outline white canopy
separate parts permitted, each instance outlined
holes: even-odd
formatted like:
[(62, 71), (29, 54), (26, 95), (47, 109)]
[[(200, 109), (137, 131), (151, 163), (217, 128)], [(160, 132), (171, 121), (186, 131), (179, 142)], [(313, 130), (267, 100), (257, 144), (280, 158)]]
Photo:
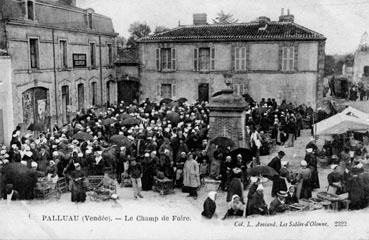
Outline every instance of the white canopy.
[(342, 112), (340, 113), (335, 115), (328, 118), (317, 123), (315, 126), (316, 135), (327, 135), (342, 134), (347, 132), (348, 131), (353, 131), (364, 132), (369, 131), (369, 122), (366, 120), (360, 118), (353, 115), (348, 115)]
[(369, 121), (369, 114), (361, 111), (357, 109), (350, 106), (348, 107), (341, 112), (341, 114), (342, 114), (355, 117), (363, 120)]

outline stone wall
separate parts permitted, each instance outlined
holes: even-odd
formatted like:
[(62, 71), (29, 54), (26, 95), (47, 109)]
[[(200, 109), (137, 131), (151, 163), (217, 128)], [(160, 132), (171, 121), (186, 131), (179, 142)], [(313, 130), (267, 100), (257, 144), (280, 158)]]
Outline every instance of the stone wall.
[(0, 73), (1, 71), (0, 89), (0, 144), (4, 144), (9, 145), (11, 138), (12, 131), (15, 129), (15, 123), (13, 117), (13, 107), (12, 88), (12, 73), (11, 58), (7, 56), (0, 56)]
[[(97, 87), (97, 105), (105, 104), (109, 95), (111, 104), (117, 102), (117, 89), (114, 65), (109, 65), (108, 50), (108, 44), (111, 44), (113, 49), (113, 59), (115, 59), (115, 37), (108, 35), (99, 35), (96, 33), (87, 33), (64, 30), (54, 30), (54, 37), (52, 29), (35, 26), (25, 26), (14, 23), (7, 25), (9, 54), (11, 57), (13, 65), (13, 79), (12, 84), (14, 108), (14, 120), (15, 124), (24, 122), (22, 104), (22, 94), (29, 89), (36, 87), (42, 87), (48, 89), (51, 124), (61, 124), (62, 100), (62, 86), (69, 86), (69, 102), (68, 113), (71, 119), (76, 114), (78, 103), (77, 84), (84, 83), (84, 109), (92, 105), (92, 99), (91, 84), (96, 81)], [(39, 69), (30, 69), (29, 42), (29, 38), (37, 38), (39, 41), (39, 61), (40, 65)], [(74, 53), (82, 54), (86, 54), (86, 58), (87, 66), (84, 68), (74, 68), (72, 56)], [(67, 40), (67, 68), (62, 67), (61, 61), (60, 40)], [(90, 62), (90, 43), (94, 41), (96, 48), (96, 67), (91, 66)], [(111, 82), (108, 94), (107, 82)], [(55, 59), (54, 54), (53, 43), (55, 48)], [(54, 60), (55, 62), (55, 74), (54, 71)]]

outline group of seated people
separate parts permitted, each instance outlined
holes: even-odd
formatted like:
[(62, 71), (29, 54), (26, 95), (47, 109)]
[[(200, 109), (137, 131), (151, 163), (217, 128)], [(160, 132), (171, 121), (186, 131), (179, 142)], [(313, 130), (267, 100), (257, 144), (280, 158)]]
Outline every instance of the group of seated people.
[[(254, 177), (250, 177), (251, 183), (247, 197), (247, 202), (246, 207), (242, 196), (235, 194), (232, 197), (227, 211), (224, 217), (222, 218), (223, 220), (232, 217), (246, 217), (257, 214), (260, 215), (275, 215), (276, 213), (283, 212), (289, 209), (288, 206), (295, 203), (298, 203), (298, 199), (296, 195), (296, 189), (294, 185), (291, 185), (288, 189), (288, 191), (279, 191), (274, 199), (268, 207), (264, 199), (264, 188), (262, 182), (262, 178)], [(204, 203), (203, 208), (202, 216), (211, 219), (215, 214), (216, 208), (216, 204), (215, 202), (217, 194), (215, 191), (210, 191)]]

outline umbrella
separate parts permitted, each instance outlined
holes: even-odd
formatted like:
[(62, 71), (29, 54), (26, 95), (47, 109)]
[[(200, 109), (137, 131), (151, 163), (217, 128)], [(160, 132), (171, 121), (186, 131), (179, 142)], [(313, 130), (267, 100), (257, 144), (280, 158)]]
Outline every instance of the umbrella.
[(239, 154), (241, 154), (243, 160), (247, 163), (252, 161), (254, 155), (250, 149), (242, 148), (239, 148), (235, 149), (230, 152), (230, 156), (231, 156), (233, 161), (236, 161), (238, 153)]
[(179, 98), (176, 102), (180, 103), (181, 104), (182, 104), (187, 101), (189, 101), (187, 99), (182, 97), (183, 98)]
[(254, 102), (253, 98), (248, 94), (246, 93), (242, 95), (244, 97), (245, 101), (249, 103), (249, 104)]
[(167, 98), (165, 98), (161, 100), (160, 103), (161, 104), (166, 103), (164, 104), (168, 104), (172, 102), (174, 100)]
[(74, 139), (85, 141), (93, 140), (93, 136), (88, 133), (80, 131), (78, 132), (71, 137)]
[(109, 118), (105, 119), (104, 120), (103, 118), (102, 123), (104, 126), (110, 125), (115, 123), (115, 121), (113, 119)]
[(131, 146), (131, 142), (128, 139), (128, 138), (123, 135), (113, 135), (110, 139), (111, 143), (114, 144), (118, 145), (119, 147), (124, 146), (129, 147)]
[(167, 113), (167, 119), (174, 123), (178, 123), (179, 122), (179, 118), (180, 118), (179, 114), (175, 112), (171, 112)]
[(168, 106), (173, 107), (178, 107), (179, 106), (179, 102), (175, 101), (172, 101), (172, 102), (168, 104)]
[(129, 126), (138, 125), (140, 122), (140, 120), (136, 118), (129, 118), (124, 120), (120, 123), (124, 126)]
[(228, 146), (234, 147), (235, 145), (235, 143), (230, 139), (226, 137), (216, 137), (209, 142), (212, 143), (216, 145), (219, 145), (227, 147)]
[(259, 165), (252, 168), (247, 169), (247, 171), (248, 175), (253, 176), (257, 176), (272, 177), (280, 174), (274, 169), (268, 166)]
[(119, 115), (119, 119), (123, 120), (126, 119), (134, 117), (126, 113), (123, 113)]
[(34, 123), (30, 124), (30, 125), (27, 129), (27, 130), (34, 131), (43, 131), (44, 129), (44, 125), (40, 123), (36, 123), (38, 122)]

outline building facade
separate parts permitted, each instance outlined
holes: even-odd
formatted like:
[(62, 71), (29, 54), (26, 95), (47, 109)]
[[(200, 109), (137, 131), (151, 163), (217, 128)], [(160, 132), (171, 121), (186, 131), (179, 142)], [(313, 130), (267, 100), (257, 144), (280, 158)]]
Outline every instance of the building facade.
[(15, 125), (19, 124), (26, 130), (31, 123), (40, 123), (44, 125), (45, 129), (56, 124), (61, 125), (68, 123), (76, 113), (93, 105), (99, 106), (117, 101), (117, 91), (114, 61), (116, 55), (115, 44), (116, 35), (111, 19), (105, 16), (95, 13), (93, 9), (83, 9), (76, 7), (75, 0), (0, 0), (0, 48), (10, 56), (12, 69), (11, 76), (13, 112), (12, 119)]
[(369, 36), (367, 32), (365, 32), (362, 36), (359, 46), (354, 55), (353, 79), (353, 83), (365, 82), (367, 86), (368, 85), (369, 77)]
[(272, 21), (266, 17), (259, 17), (256, 21), (248, 23), (224, 24), (207, 24), (205, 15), (194, 14), (194, 24), (189, 26), (179, 26), (174, 29), (140, 39), (139, 44), (139, 55), (141, 67), (141, 88), (142, 98), (147, 98), (158, 100), (164, 98), (176, 98), (184, 97), (191, 101), (198, 100), (208, 101), (210, 96), (215, 92), (225, 88), (226, 83), (231, 83), (236, 93), (240, 95), (248, 93), (256, 100), (263, 98), (275, 98), (279, 103), (283, 100), (315, 106), (323, 93), (323, 80), (325, 49), (325, 36), (294, 23), (294, 16), (289, 14), (284, 16), (283, 12), (278, 21)]
[(140, 80), (140, 67), (136, 52), (132, 50), (128, 49), (122, 49), (118, 54), (118, 59), (115, 61), (118, 91), (118, 102), (132, 103), (135, 101), (139, 101), (140, 94), (139, 90)]

